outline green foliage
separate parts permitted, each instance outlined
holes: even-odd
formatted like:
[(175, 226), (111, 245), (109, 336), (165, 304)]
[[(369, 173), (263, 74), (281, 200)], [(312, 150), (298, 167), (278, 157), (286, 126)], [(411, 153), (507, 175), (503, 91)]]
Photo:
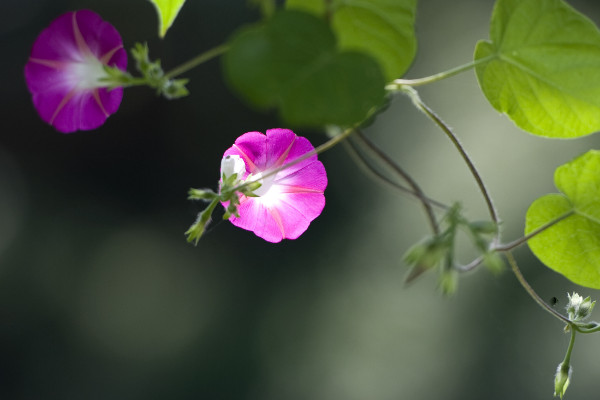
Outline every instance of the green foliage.
[(591, 150), (585, 154), (558, 168), (555, 173), (555, 185), (563, 194), (550, 194), (537, 199), (530, 207), (526, 216), (526, 230), (527, 234), (569, 213), (573, 214), (530, 239), (528, 243), (532, 251), (545, 265), (580, 285), (593, 288), (600, 289), (600, 151)]
[(560, 0), (498, 0), (491, 19), (490, 41), (481, 41), (477, 44), (474, 57), (476, 61), (488, 61), (478, 65), (476, 71), (479, 83), (486, 97), (494, 108), (510, 117), (518, 127), (537, 135), (556, 138), (574, 138), (600, 130), (600, 33), (595, 25), (584, 16)]
[(466, 233), (476, 249), (481, 255), (482, 260), (493, 273), (500, 273), (504, 268), (502, 260), (491, 248), (490, 242), (498, 232), (498, 228), (496, 224), (490, 221), (479, 221), (471, 222), (463, 216), (460, 204), (456, 203), (448, 209), (442, 221), (444, 228), (438, 233), (426, 238), (409, 249), (404, 256), (404, 261), (411, 267), (404, 283), (410, 283), (428, 270), (439, 267), (439, 283), (443, 294), (452, 294), (456, 290), (458, 283), (458, 277), (457, 264), (455, 259), (456, 245), (459, 230)]
[(325, 15), (326, 11), (326, 6), (324, 0), (286, 0), (286, 8), (291, 10), (295, 10), (304, 11), (319, 16)]
[[(375, 59), (383, 69), (386, 80), (390, 81), (403, 75), (413, 61), (417, 45), (414, 29), (417, 0), (338, 0), (331, 2), (330, 9), (332, 27), (338, 39), (340, 49), (356, 51), (369, 55)], [(321, 16), (327, 12), (324, 0), (287, 0), (286, 8), (303, 10)]]
[(360, 51), (371, 56), (379, 62), (388, 81), (401, 77), (406, 71), (412, 62), (416, 52), (417, 44), (414, 29), (417, 0), (348, 0), (334, 2), (335, 6), (332, 21), (332, 25), (342, 49)]
[(167, 31), (173, 23), (185, 1), (186, 0), (149, 0), (155, 7), (157, 12), (159, 23), (159, 35), (161, 38), (165, 36)]
[[(156, 89), (157, 95), (161, 95), (170, 100), (187, 96), (189, 93), (185, 86), (189, 81), (186, 79), (169, 79), (164, 73), (159, 60), (151, 61), (149, 57), (149, 50), (147, 44), (136, 43), (135, 47), (131, 50), (132, 56), (136, 63), (136, 68), (142, 75), (142, 81), (150, 87)], [(134, 81), (140, 78), (133, 78)]]
[(240, 32), (232, 39), (230, 49), (224, 57), (225, 73), (232, 87), (251, 104), (264, 109), (278, 106), (282, 118), (287, 124), (299, 126), (322, 126), (328, 124), (349, 125), (362, 121), (372, 109), (383, 103), (385, 81), (380, 68), (374, 60), (363, 54), (337, 50), (335, 35), (323, 20), (307, 13), (295, 11), (282, 11), (277, 13), (266, 24), (245, 29)]

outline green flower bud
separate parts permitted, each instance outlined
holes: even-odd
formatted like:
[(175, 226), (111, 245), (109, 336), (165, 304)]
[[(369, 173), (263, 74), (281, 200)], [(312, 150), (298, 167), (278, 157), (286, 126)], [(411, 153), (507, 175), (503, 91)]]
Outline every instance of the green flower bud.
[(555, 377), (555, 383), (554, 396), (558, 396), (562, 399), (570, 383), (571, 373), (572, 375), (572, 370), (571, 366), (563, 362), (558, 365), (557, 370)]
[(496, 252), (488, 252), (483, 255), (483, 263), (493, 274), (497, 275), (501, 273), (505, 270), (505, 265), (503, 260), (501, 256)]
[(456, 292), (458, 285), (458, 273), (453, 269), (447, 269), (441, 273), (440, 277), (439, 284), (440, 289), (444, 295), (448, 296), (453, 294)]
[(469, 223), (469, 227), (474, 233), (481, 234), (496, 234), (498, 231), (498, 225), (491, 221), (475, 221)]

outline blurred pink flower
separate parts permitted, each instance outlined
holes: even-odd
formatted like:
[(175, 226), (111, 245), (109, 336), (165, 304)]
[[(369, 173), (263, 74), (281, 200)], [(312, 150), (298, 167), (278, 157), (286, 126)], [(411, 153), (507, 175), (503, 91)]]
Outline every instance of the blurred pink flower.
[(265, 134), (258, 132), (247, 132), (236, 140), (234, 145), (225, 152), (223, 157), (238, 156), (242, 158), (245, 164), (245, 171), (243, 179), (259, 180), (263, 185), (253, 192), (259, 197), (240, 196), (240, 204), (238, 208), (239, 218), (232, 215), (229, 220), (236, 226), (252, 231), (258, 236), (270, 242), (279, 242), (283, 239), (295, 239), (305, 232), (312, 220), (319, 216), (325, 205), (324, 191), (327, 185), (327, 178), (324, 166), (314, 155), (270, 176), (265, 176), (271, 171), (293, 161), (315, 149), (306, 138), (297, 136), (289, 129), (269, 129)]
[(37, 38), (33, 45), (30, 57), (25, 67), (25, 79), (32, 96), (34, 105), (43, 120), (52, 125), (60, 132), (69, 133), (78, 130), (92, 130), (103, 124), (108, 116), (117, 111), (123, 95), (123, 88), (107, 89), (107, 83), (98, 80), (108, 76), (102, 67), (106, 65), (126, 70), (127, 58), (119, 32), (110, 24), (102, 20), (99, 15), (89, 10), (82, 10), (63, 14), (53, 21)]

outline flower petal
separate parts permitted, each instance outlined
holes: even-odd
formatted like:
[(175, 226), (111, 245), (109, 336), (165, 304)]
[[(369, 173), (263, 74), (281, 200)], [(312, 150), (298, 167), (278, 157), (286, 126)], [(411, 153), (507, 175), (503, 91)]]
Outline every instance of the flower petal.
[(287, 169), (282, 171), (283, 174), (278, 174), (275, 179), (275, 185), (288, 188), (287, 192), (292, 192), (295, 187), (297, 192), (300, 189), (316, 191), (323, 193), (328, 183), (325, 169), (322, 163), (317, 160), (311, 160), (309, 165), (305, 165), (300, 169), (290, 174)]
[(323, 193), (302, 193), (281, 194), (276, 203), (261, 202), (259, 198), (248, 197), (243, 200), (238, 208), (240, 218), (233, 216), (229, 219), (235, 226), (252, 231), (258, 236), (270, 242), (276, 243), (284, 239), (295, 239), (305, 232), (310, 224), (323, 210), (325, 203), (325, 199)]
[(224, 153), (224, 157), (228, 155), (238, 155), (243, 159), (246, 165), (246, 169), (247, 173), (255, 173), (264, 170), (266, 162), (266, 136), (260, 132), (247, 132), (236, 139), (235, 144)]

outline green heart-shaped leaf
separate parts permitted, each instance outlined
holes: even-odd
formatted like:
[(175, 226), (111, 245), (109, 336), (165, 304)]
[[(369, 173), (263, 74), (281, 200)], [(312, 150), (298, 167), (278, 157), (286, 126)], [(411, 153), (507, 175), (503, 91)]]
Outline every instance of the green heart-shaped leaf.
[(161, 38), (165, 36), (168, 29), (170, 28), (179, 12), (186, 0), (149, 0), (155, 7), (158, 15), (159, 23), (159, 35)]
[(497, 0), (491, 20), (490, 41), (481, 41), (477, 44), (474, 57), (476, 61), (483, 61), (476, 68), (477, 77), (483, 93), (494, 108), (510, 117), (518, 127), (536, 135), (558, 138), (570, 138), (582, 136), (600, 130), (600, 32), (591, 21), (561, 0)]
[(545, 265), (580, 285), (593, 288), (600, 289), (600, 151), (592, 150), (566, 164), (559, 167), (555, 172), (555, 185), (563, 194), (549, 194), (534, 201), (527, 212), (525, 233), (529, 234), (571, 212), (571, 215), (535, 236), (528, 241), (529, 246), (533, 252)]
[[(369, 55), (378, 61), (388, 81), (401, 77), (406, 71), (414, 59), (417, 47), (415, 30), (416, 5), (418, 0), (346, 0), (332, 2), (330, 7), (332, 27), (338, 39), (340, 49), (356, 51)], [(299, 9), (321, 16), (326, 13), (325, 0), (287, 0), (286, 5), (287, 9)]]
[(353, 52), (346, 52), (337, 50), (335, 37), (326, 23), (313, 15), (297, 11), (283, 11), (278, 13), (264, 25), (243, 30), (232, 39), (230, 49), (223, 58), (225, 74), (233, 88), (245, 99), (259, 108), (278, 107), (285, 122), (297, 126), (350, 125), (363, 120), (371, 109), (381, 104), (385, 95), (384, 88), (385, 82), (378, 63), (366, 55)]

